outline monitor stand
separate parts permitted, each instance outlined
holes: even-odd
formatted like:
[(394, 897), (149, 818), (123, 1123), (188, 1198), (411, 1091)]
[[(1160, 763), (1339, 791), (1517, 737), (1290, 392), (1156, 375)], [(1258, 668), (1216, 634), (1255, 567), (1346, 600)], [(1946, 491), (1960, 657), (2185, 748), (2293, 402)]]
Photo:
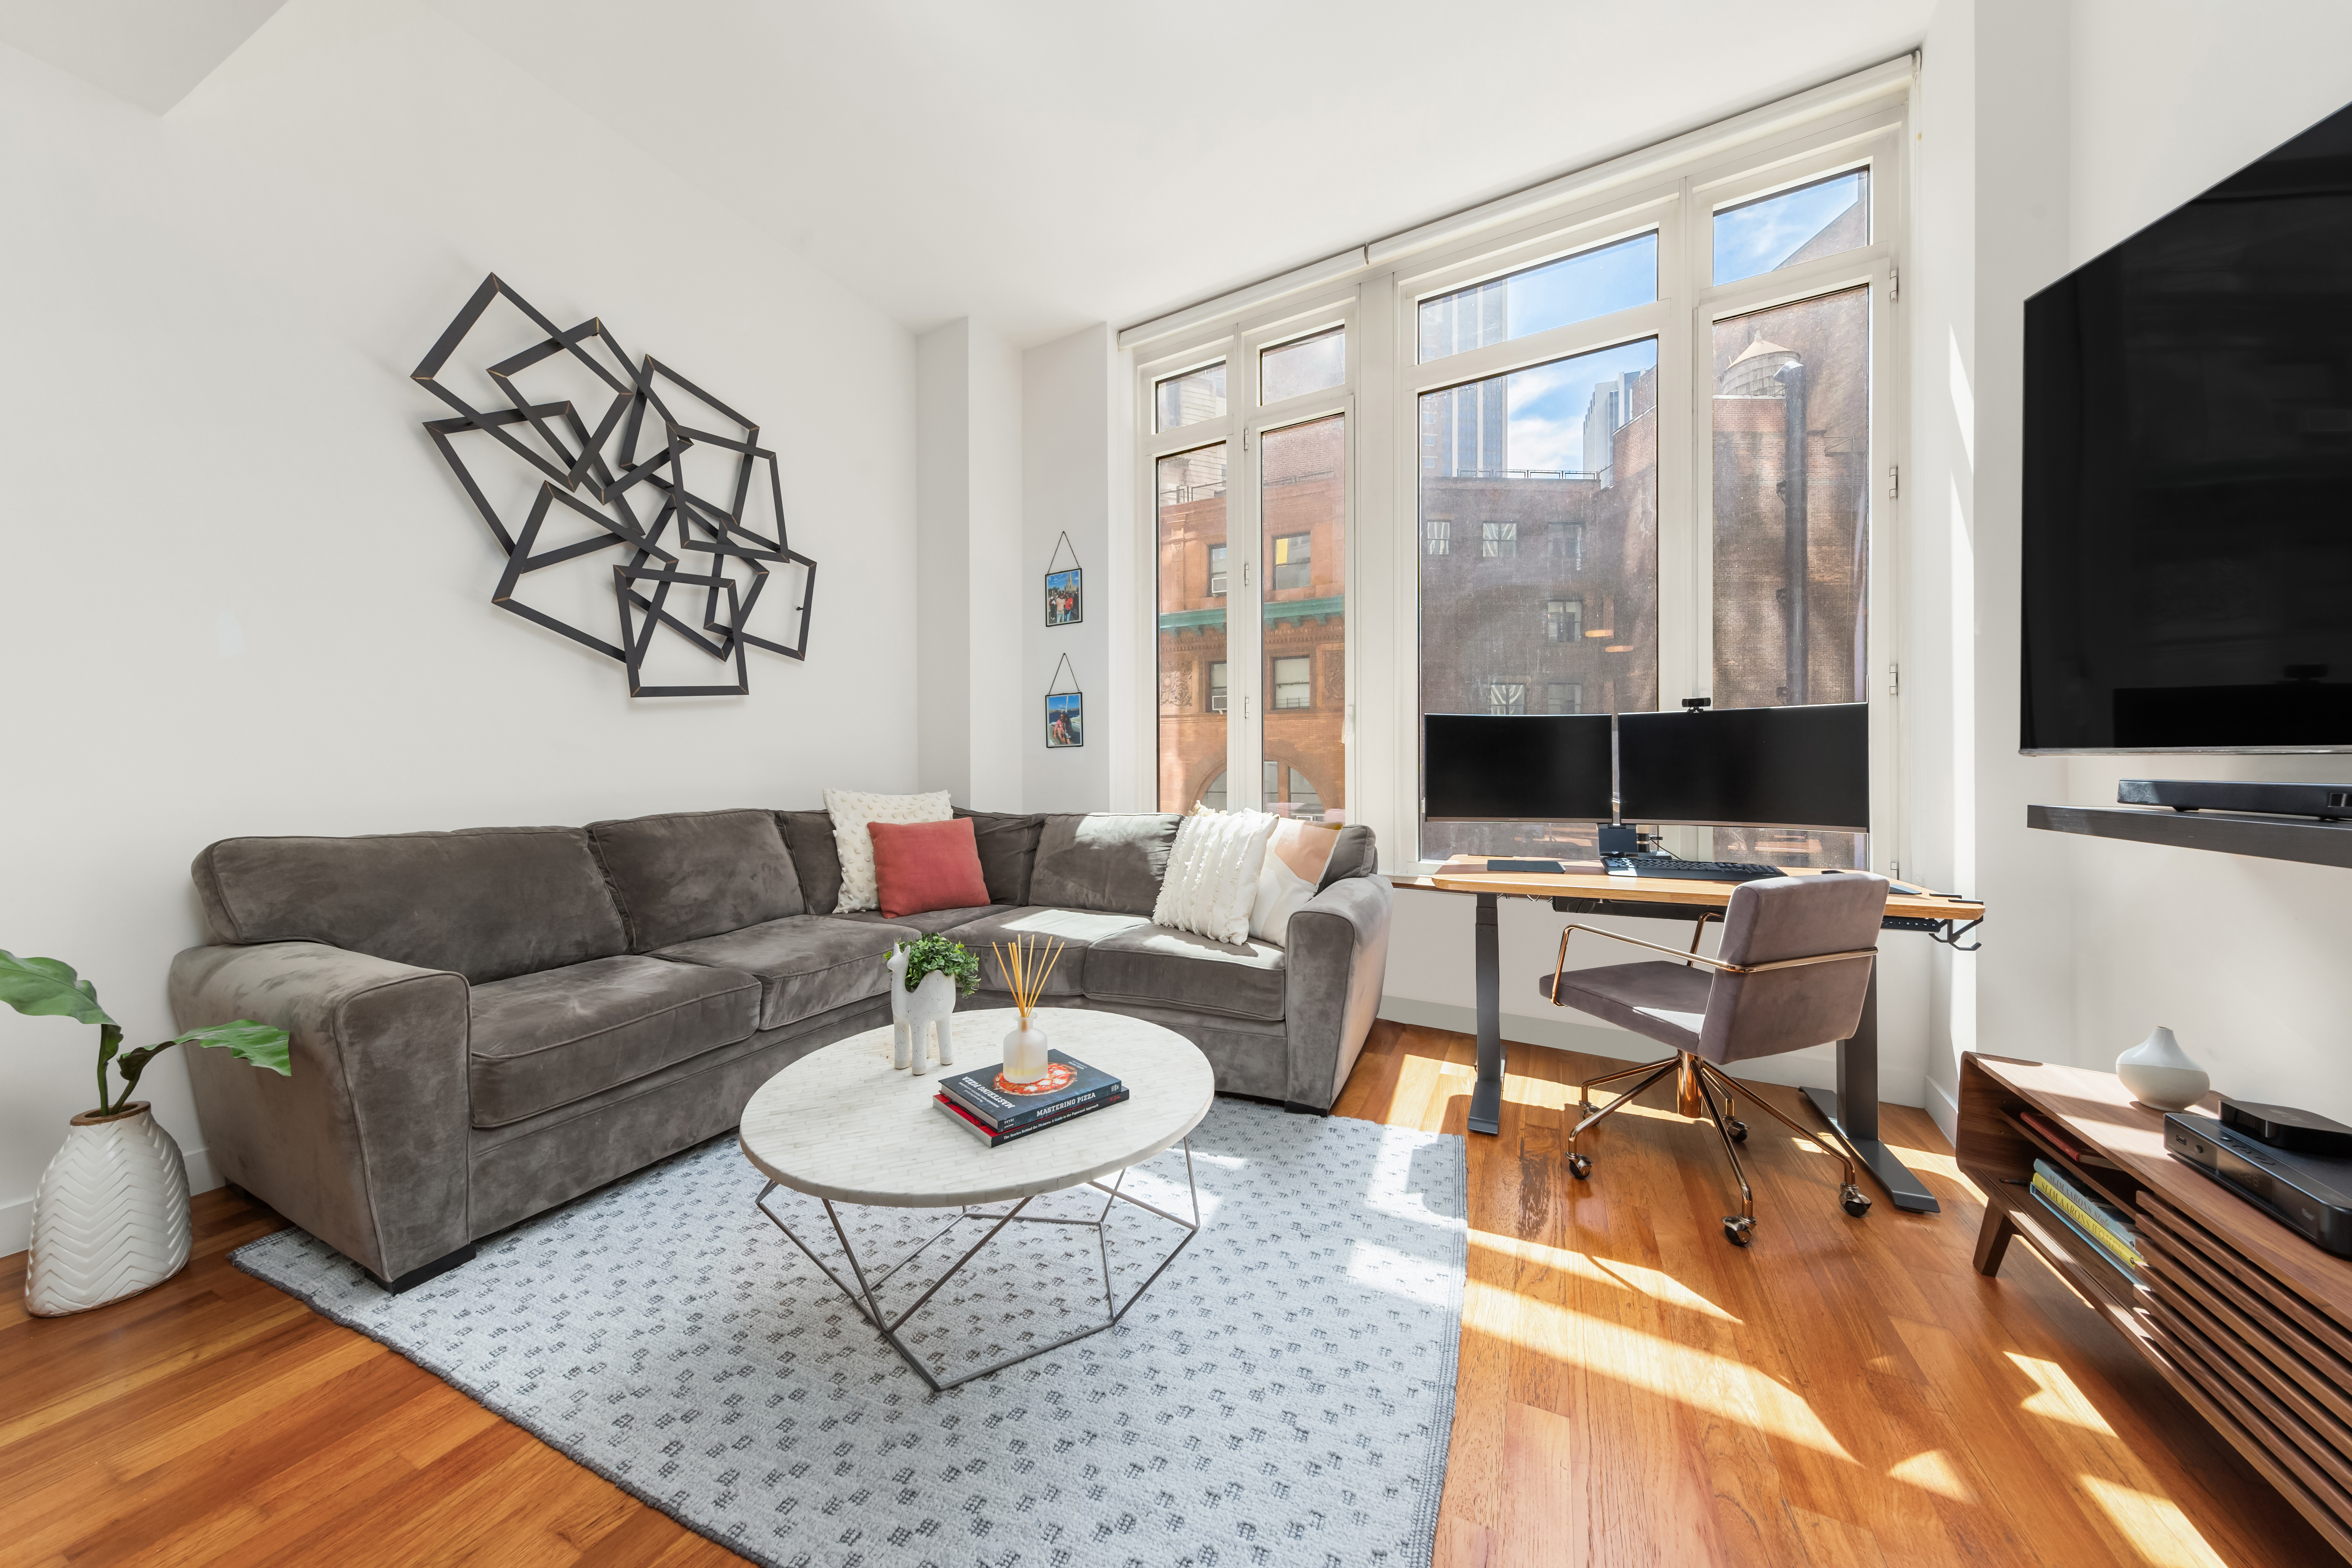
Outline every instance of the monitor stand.
[(1939, 1203), (1880, 1139), (1876, 969), (1874, 964), (1860, 1020), (1852, 1037), (1837, 1042), (1837, 1090), (1809, 1088), (1802, 1090), (1814, 1108), (1870, 1169), (1896, 1208), (1908, 1213), (1940, 1213)]

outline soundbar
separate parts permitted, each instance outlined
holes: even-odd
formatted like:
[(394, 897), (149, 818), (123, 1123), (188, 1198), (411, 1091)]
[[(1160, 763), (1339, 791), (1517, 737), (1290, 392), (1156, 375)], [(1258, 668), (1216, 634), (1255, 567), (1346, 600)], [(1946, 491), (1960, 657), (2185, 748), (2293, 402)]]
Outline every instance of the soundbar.
[(2352, 817), (2352, 784), (2273, 783), (2215, 781), (2126, 779), (2118, 782), (2117, 802), (2126, 805), (2165, 806), (2179, 812), (2211, 810), (2314, 817), (2331, 821)]
[[(2281, 1127), (2280, 1108), (2224, 1106), (2232, 1124), (2193, 1113), (2173, 1112), (2165, 1117), (2166, 1145), (2168, 1152), (2334, 1256), (2352, 1258), (2352, 1160), (2316, 1150), (2341, 1150), (2349, 1130), (2308, 1113), (2285, 1112), (2294, 1121)], [(2251, 1129), (2266, 1124), (2278, 1129), (2276, 1142), (2252, 1134)]]

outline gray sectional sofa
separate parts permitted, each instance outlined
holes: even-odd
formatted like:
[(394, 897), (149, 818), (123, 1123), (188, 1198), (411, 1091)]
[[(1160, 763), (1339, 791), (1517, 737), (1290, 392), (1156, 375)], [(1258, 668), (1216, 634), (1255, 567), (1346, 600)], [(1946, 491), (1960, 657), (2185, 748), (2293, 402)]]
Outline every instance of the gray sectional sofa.
[[(887, 1022), (886, 952), (920, 931), (946, 931), (969, 944), (1044, 934), (1071, 944), (1054, 973), (1048, 1006), (1108, 1008), (1160, 1023), (1196, 1043), (1214, 1066), (1218, 1089), (1326, 1113), (1355, 1063), (1381, 998), (1391, 899), (1367, 828), (1346, 827), (1315, 897), (1293, 917), (1282, 943), (1224, 944), (1150, 924), (1178, 818), (1168, 815), (971, 814), (991, 905), (893, 920), (836, 910), (841, 875), (828, 814), (745, 809), (660, 816), (571, 827), (515, 827), (344, 838), (246, 837), (211, 845), (192, 869), (212, 941), (173, 960), (170, 1004), (181, 1029), (251, 1017), (292, 1034), (291, 1078), (257, 1071), (220, 1051), (187, 1055), (206, 1145), (218, 1173), (400, 1289), (467, 1259), (476, 1240), (732, 1128), (756, 1087), (808, 1050)], [(1005, 994), (985, 988), (964, 1006), (1006, 1006)]]

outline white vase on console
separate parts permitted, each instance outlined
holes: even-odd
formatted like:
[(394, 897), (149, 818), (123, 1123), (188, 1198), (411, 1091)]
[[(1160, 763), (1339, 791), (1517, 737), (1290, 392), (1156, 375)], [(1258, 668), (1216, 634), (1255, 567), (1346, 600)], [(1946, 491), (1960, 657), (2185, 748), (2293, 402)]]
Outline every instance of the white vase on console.
[(2158, 1026), (2144, 1042), (2118, 1056), (2115, 1069), (2124, 1085), (2142, 1105), (2160, 1110), (2182, 1110), (2190, 1108), (2210, 1089), (2210, 1078), (2184, 1052), (2169, 1027)]

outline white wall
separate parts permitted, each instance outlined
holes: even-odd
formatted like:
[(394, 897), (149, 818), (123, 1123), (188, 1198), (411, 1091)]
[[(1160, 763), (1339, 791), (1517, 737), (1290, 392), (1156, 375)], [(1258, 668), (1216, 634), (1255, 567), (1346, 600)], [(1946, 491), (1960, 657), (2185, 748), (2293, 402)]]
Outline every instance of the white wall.
[[(1127, 573), (1112, 552), (1114, 357), (1108, 326), (1099, 324), (1029, 350), (1023, 357), (1024, 411), (1022, 453), (1024, 501), (1020, 572), (1022, 671), (1019, 723), (1024, 809), (1035, 812), (1127, 808), (1112, 792), (1110, 765), (1127, 725), (1144, 719), (1118, 713), (1129, 688), (1116, 679), (1110, 657), (1115, 636), (1131, 639)], [(1086, 745), (1049, 750), (1044, 744), (1044, 698), (1065, 655), (1070, 661), (1060, 686), (1068, 690), (1072, 670), (1086, 695)], [(1044, 577), (1066, 531), (1059, 563), (1066, 569), (1074, 553), (1084, 574), (1081, 624), (1050, 628), (1044, 625)]]
[[(409, 5), (295, 2), (163, 120), (0, 47), (0, 204), (9, 216), (0, 282), (15, 305), (0, 412), (13, 487), (5, 521), (12, 598), (0, 635), (15, 692), (0, 789), (14, 832), (0, 892), (0, 945), (75, 963), (137, 1043), (166, 1037), (165, 965), (201, 934), (185, 868), (205, 843), (235, 834), (332, 834), (585, 820), (659, 809), (815, 803), (823, 787), (911, 788), (915, 747), (890, 706), (913, 679), (915, 358), (910, 335), (436, 16)], [(635, 353), (653, 352), (761, 422), (780, 458), (793, 541), (822, 563), (808, 663), (753, 653), (750, 698), (630, 701), (618, 667), (489, 605), (501, 557), (417, 426), (439, 410), (407, 375), (483, 275), (493, 268), (564, 322), (601, 313)], [(23, 1247), (26, 1200), (68, 1117), (91, 1104), (94, 1031), (0, 1011), (0, 1253)], [(175, 1052), (142, 1086), (184, 1149), (205, 1146)]]
[[(2299, 1105), (2352, 1121), (2352, 977), (2333, 938), (2352, 889), (2352, 871), (2036, 833), (2042, 852), (2057, 847), (2074, 888), (2075, 984), (2070, 1030), (2075, 1062), (2102, 1067), (2158, 1024), (2172, 1026), (2225, 1093)], [(2352, 100), (2352, 6), (2308, 0), (2249, 6), (2215, 0), (2073, 0), (2069, 89), (2069, 212), (2063, 268), (2079, 265)], [(2352, 757), (2178, 757), (2069, 759), (2054, 800), (2112, 805), (2118, 777), (2352, 780)]]

